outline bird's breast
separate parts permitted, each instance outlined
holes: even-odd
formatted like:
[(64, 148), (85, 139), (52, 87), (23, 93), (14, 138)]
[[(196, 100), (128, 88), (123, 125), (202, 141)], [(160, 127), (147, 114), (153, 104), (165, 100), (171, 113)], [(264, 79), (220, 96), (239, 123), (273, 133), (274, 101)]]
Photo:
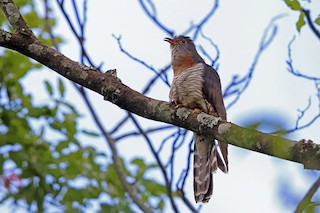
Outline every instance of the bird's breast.
[(183, 104), (185, 107), (192, 108), (200, 108), (201, 110), (204, 100), (203, 89), (204, 77), (204, 73), (205, 65), (202, 63), (198, 63), (193, 66), (186, 69), (182, 71), (175, 75), (171, 86), (170, 93), (170, 101), (175, 102), (179, 104)]

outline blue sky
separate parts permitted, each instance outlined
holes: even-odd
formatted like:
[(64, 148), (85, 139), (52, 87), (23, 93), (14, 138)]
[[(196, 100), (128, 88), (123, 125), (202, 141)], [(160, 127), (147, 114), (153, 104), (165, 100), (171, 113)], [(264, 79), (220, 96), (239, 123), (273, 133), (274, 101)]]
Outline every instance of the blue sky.
[[(289, 10), (283, 1), (235, 1), (220, 1), (218, 10), (203, 29), (203, 33), (214, 41), (220, 49), (219, 72), (223, 89), (227, 86), (234, 75), (244, 76), (252, 64), (265, 29), (273, 17), (280, 15), (283, 17), (273, 23), (278, 26), (276, 35), (270, 46), (263, 52), (255, 69), (252, 81), (237, 103), (228, 110), (228, 120), (239, 125), (245, 125), (252, 121), (258, 121), (262, 118), (275, 122), (284, 123), (286, 128), (294, 128), (299, 109), (304, 109), (307, 105), (310, 97), (312, 105), (305, 117), (301, 120), (301, 124), (307, 123), (311, 118), (319, 113), (319, 104), (314, 83), (294, 76), (287, 71), (288, 44), (295, 35), (292, 55), (295, 67), (302, 73), (319, 77), (320, 59), (320, 43), (305, 25), (300, 34), (296, 32), (295, 24), (299, 14)], [(116, 41), (111, 35), (122, 36), (122, 43), (125, 49), (156, 68), (160, 68), (170, 62), (170, 46), (162, 40), (168, 35), (155, 26), (145, 15), (137, 1), (112, 0), (108, 1), (96, 0), (88, 3), (88, 19), (86, 47), (96, 63), (104, 62), (103, 70), (116, 68), (120, 80), (133, 89), (141, 91), (152, 74), (139, 64), (131, 60), (120, 51)], [(230, 172), (226, 175), (219, 172), (214, 175), (214, 193), (211, 202), (202, 207), (202, 212), (292, 212), (295, 206), (289, 202), (285, 206), (279, 197), (281, 191), (282, 198), (297, 193), (300, 200), (315, 180), (314, 176), (306, 176), (302, 166), (296, 163), (281, 160), (261, 154), (230, 146), (229, 150)], [(191, 22), (197, 23), (208, 11), (212, 5), (211, 1), (176, 0), (176, 1), (163, 0), (155, 3), (159, 19), (167, 26), (179, 34), (189, 27)], [(90, 98), (108, 130), (125, 114), (116, 106), (104, 101), (100, 95), (90, 92)], [(120, 154), (130, 160), (138, 155), (152, 162), (151, 155), (143, 141), (137, 137), (119, 142), (118, 147)], [(39, 104), (46, 100), (46, 93), (38, 90), (39, 86), (45, 86), (40, 81), (45, 79), (55, 82), (58, 75), (45, 68), (42, 72), (35, 72), (25, 79), (28, 91), (36, 93), (36, 100)], [(62, 53), (78, 62), (79, 54), (77, 43), (66, 25), (64, 19), (58, 18), (58, 27), (53, 32), (65, 39), (65, 43), (61, 48)], [(312, 126), (286, 136), (297, 141), (303, 138), (320, 142), (319, 127), (320, 123), (318, 119)], [(169, 88), (159, 81), (147, 96), (162, 100), (168, 100)], [(81, 100), (70, 85), (67, 95), (84, 115), (88, 114)], [(103, 141), (90, 138), (82, 138), (86, 145), (92, 145), (108, 152)], [(193, 200), (192, 175), (189, 175), (186, 188), (189, 198)], [(213, 57), (216, 53), (208, 44), (205, 39), (199, 38), (197, 44), (208, 48)], [(185, 156), (183, 152), (177, 156), (177, 170), (181, 169), (185, 162)], [(91, 118), (80, 120), (80, 126), (90, 129), (93, 125)], [(157, 126), (159, 123), (141, 119), (143, 126)], [(166, 135), (156, 134), (151, 138), (159, 142)], [(226, 104), (230, 103), (232, 99), (226, 99)], [(123, 131), (130, 129), (129, 124)], [(320, 6), (314, 11), (320, 11)], [(30, 82), (40, 82), (35, 85)], [(182, 150), (187, 151), (187, 145)], [(168, 76), (172, 79), (172, 73)]]

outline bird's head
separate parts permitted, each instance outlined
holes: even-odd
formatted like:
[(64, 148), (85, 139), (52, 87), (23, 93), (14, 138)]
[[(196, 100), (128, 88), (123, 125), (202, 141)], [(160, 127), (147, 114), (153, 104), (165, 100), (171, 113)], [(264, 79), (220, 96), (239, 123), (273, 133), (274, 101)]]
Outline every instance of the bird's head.
[(180, 35), (182, 36), (176, 36), (172, 39), (170, 38), (166, 38), (163, 40), (169, 43), (170, 43), (170, 47), (173, 49), (178, 48), (184, 48), (182, 49), (191, 48), (195, 48), (195, 46), (193, 42), (189, 37), (184, 36)]
[(171, 51), (171, 63), (174, 70), (176, 72), (192, 66), (197, 63), (201, 62), (205, 62), (203, 60), (198, 53), (195, 46), (193, 42), (189, 37), (183, 36), (176, 36), (173, 38), (166, 38), (163, 40), (169, 43), (170, 43)]

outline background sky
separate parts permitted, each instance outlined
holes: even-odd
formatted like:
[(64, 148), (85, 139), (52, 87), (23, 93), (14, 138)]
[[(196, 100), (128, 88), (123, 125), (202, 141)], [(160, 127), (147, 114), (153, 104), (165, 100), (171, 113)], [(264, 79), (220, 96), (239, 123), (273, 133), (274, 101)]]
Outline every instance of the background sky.
[[(319, 114), (320, 103), (317, 97), (317, 91), (313, 82), (293, 76), (287, 69), (288, 44), (295, 35), (292, 55), (295, 67), (302, 73), (319, 78), (320, 57), (320, 43), (306, 25), (298, 34), (295, 24), (298, 19), (299, 13), (290, 11), (283, 1), (254, 0), (236, 1), (226, 0), (219, 2), (219, 8), (203, 29), (203, 33), (212, 39), (219, 48), (220, 54), (218, 71), (222, 82), (222, 88), (226, 88), (234, 75), (245, 76), (251, 66), (266, 28), (273, 17), (281, 15), (271, 26), (277, 26), (277, 32), (271, 45), (262, 53), (256, 66), (252, 81), (237, 103), (228, 109), (228, 121), (244, 126), (256, 121), (267, 120), (272, 124), (277, 123), (288, 129), (294, 128), (299, 112), (307, 106), (310, 98), (312, 104), (300, 124), (308, 123), (314, 116)], [(155, 26), (142, 10), (138, 1), (111, 0), (88, 1), (88, 21), (85, 45), (96, 64), (104, 63), (102, 70), (117, 69), (118, 76), (123, 83), (140, 92), (153, 74), (140, 64), (133, 61), (121, 52), (113, 35), (122, 37), (122, 45), (129, 52), (156, 68), (161, 68), (170, 62), (170, 45), (162, 40), (169, 36)], [(220, 172), (214, 175), (214, 188), (213, 197), (210, 202), (202, 207), (202, 212), (292, 212), (320, 173), (305, 171), (300, 164), (289, 162), (246, 150), (229, 145), (229, 161), (230, 171), (227, 175)], [(184, 32), (192, 23), (198, 23), (212, 6), (213, 1), (174, 0), (154, 1), (160, 21), (178, 34)], [(36, 102), (40, 104), (48, 99), (42, 81), (46, 79), (56, 83), (58, 75), (48, 69), (44, 69), (28, 75), (24, 82), (28, 91), (34, 93)], [(99, 95), (89, 91), (90, 97), (108, 130), (124, 115), (123, 110), (105, 100)], [(65, 42), (60, 51), (74, 61), (79, 61), (79, 51), (77, 43), (57, 8), (58, 26), (53, 32), (64, 38)], [(152, 157), (145, 143), (140, 138), (131, 138), (118, 143), (119, 153), (129, 161), (139, 155), (152, 163)], [(292, 140), (310, 139), (319, 144), (320, 139), (320, 120), (316, 120), (310, 127), (286, 136)], [(148, 96), (160, 100), (168, 100), (169, 88), (159, 80)], [(84, 116), (88, 115), (87, 110), (73, 88), (69, 84), (67, 97), (72, 100)], [(85, 145), (92, 145), (108, 153), (108, 148), (101, 139), (81, 138)], [(177, 156), (177, 170), (184, 168), (186, 160), (187, 143)], [(196, 43), (207, 48), (213, 58), (217, 53), (204, 38), (199, 38)], [(193, 201), (192, 175), (190, 174), (186, 185), (187, 195)], [(93, 128), (94, 124), (90, 117), (84, 117), (79, 125), (88, 129)], [(314, 19), (320, 12), (320, 1), (313, 1)], [(159, 123), (142, 119), (144, 127), (158, 126)], [(160, 141), (166, 136), (162, 134), (155, 134), (152, 138), (155, 142)], [(267, 132), (273, 129), (264, 125), (263, 131)], [(227, 106), (233, 99), (224, 100)], [(38, 9), (43, 11), (42, 1)], [(123, 132), (129, 129), (131, 125), (127, 125)], [(160, 173), (149, 174), (154, 177)], [(169, 155), (163, 154), (164, 159)]]

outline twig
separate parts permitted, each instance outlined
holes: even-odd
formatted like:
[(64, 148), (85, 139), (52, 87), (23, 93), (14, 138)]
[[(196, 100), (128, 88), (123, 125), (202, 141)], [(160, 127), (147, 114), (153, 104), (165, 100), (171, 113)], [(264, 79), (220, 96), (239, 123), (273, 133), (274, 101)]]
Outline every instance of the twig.
[[(76, 14), (77, 23), (79, 24), (80, 32), (79, 34), (76, 29), (67, 12), (64, 7), (64, 1), (58, 0), (57, 1), (57, 3), (70, 28), (77, 40), (80, 46), (81, 52), (81, 54), (83, 58), (81, 59), (81, 63), (84, 64), (84, 59), (86, 59), (90, 66), (93, 67), (97, 68), (99, 71), (104, 63), (102, 63), (98, 66), (94, 64), (91, 58), (90, 58), (84, 45), (84, 30), (86, 22), (86, 15), (84, 15), (84, 20), (81, 22), (77, 9), (76, 4), (73, 5), (74, 10)], [(87, 8), (86, 5), (86, 0), (84, 3), (84, 12), (86, 13)]]
[[(192, 146), (193, 144), (193, 138), (189, 143), (189, 150), (187, 160), (188, 158), (187, 162), (186, 169), (183, 170), (180, 176), (178, 182), (177, 180), (176, 187), (177, 187), (179, 196), (181, 197), (184, 202), (189, 208), (192, 212), (198, 212), (198, 210), (194, 207), (193, 206), (190, 201), (189, 201), (185, 195), (184, 187), (186, 182), (186, 179), (188, 175), (190, 170), (191, 160), (191, 155), (193, 152)], [(182, 183), (180, 187), (179, 184), (180, 183), (181, 183), (182, 180)]]
[(216, 54), (215, 58), (211, 58), (211, 56), (206, 52), (202, 46), (201, 47), (202, 51), (205, 55), (211, 62), (211, 66), (217, 70), (218, 72), (219, 64), (217, 63), (220, 57), (220, 51), (218, 47), (219, 46), (215, 44), (212, 39), (208, 37), (204, 34), (202, 30), (201, 29), (200, 34), (201, 36), (210, 43), (211, 46), (215, 49), (216, 53)]
[(265, 50), (270, 44), (273, 40), (276, 35), (278, 27), (275, 23), (278, 19), (282, 18), (286, 15), (280, 14), (271, 19), (270, 23), (269, 24), (264, 31), (263, 35), (260, 41), (258, 50), (248, 71), (246, 75), (243, 77), (239, 79), (238, 76), (234, 76), (232, 80), (227, 87), (226, 87), (223, 95), (225, 98), (231, 96), (235, 96), (232, 102), (227, 105), (227, 109), (231, 107), (238, 101), (240, 97), (248, 87), (251, 81), (257, 64), (262, 54)]
[(158, 18), (157, 17), (157, 12), (153, 2), (150, 0), (147, 1), (151, 8), (151, 11), (148, 10), (147, 5), (146, 5), (144, 0), (139, 0), (139, 2), (143, 10), (147, 16), (148, 17), (153, 21), (156, 26), (157, 26), (167, 34), (171, 36), (175, 35), (174, 34), (174, 31), (170, 29), (160, 22)]
[(126, 55), (128, 57), (134, 61), (142, 65), (156, 74), (156, 76), (161, 78), (161, 79), (164, 83), (169, 84), (168, 79), (166, 79), (160, 74), (163, 72), (158, 72), (153, 66), (149, 65), (145, 62), (129, 53), (128, 51), (123, 48), (121, 41), (121, 36), (118, 36), (112, 35), (117, 41), (120, 51)]
[(170, 129), (175, 128), (175, 126), (169, 125), (165, 126), (164, 126), (153, 128), (149, 128), (151, 129), (146, 130), (143, 132), (135, 132), (137, 131), (128, 132), (115, 138), (114, 140), (118, 142), (121, 140), (122, 140), (128, 137), (135, 136), (141, 136), (142, 134), (146, 134), (153, 133), (159, 131), (167, 130)]
[[(28, 33), (29, 37), (23, 36), (22, 41), (23, 41), (34, 46), (30, 45), (23, 46), (30, 51), (38, 52), (38, 55), (40, 55), (38, 51), (41, 50), (45, 51), (45, 49), (52, 51), (56, 53), (55, 57), (63, 56), (55, 50), (48, 47), (43, 44), (37, 39), (29, 28), (15, 5), (12, 0), (7, 0), (5, 1), (0, 1), (0, 5), (11, 24), (13, 24), (16, 30), (21, 30), (21, 27), (16, 25), (19, 24), (25, 28), (24, 31)], [(96, 124), (99, 128), (107, 142), (112, 152), (112, 156), (116, 171), (118, 176), (124, 187), (132, 199), (142, 211), (147, 212), (152, 212), (152, 210), (143, 203), (138, 197), (132, 185), (127, 182), (125, 174), (122, 168), (116, 148), (114, 144), (114, 140), (110, 136), (105, 130), (103, 126), (91, 105), (88, 102), (87, 104)], [(21, 42), (15, 43), (15, 45), (19, 45), (22, 49)], [(30, 55), (30, 53), (28, 54), (26, 49), (24, 51), (25, 55)], [(15, 34), (16, 37), (21, 37), (19, 34)], [(8, 7), (11, 10), (8, 13)], [(48, 53), (48, 57), (52, 56)], [(2, 41), (0, 38), (0, 44)], [(9, 41), (13, 38), (11, 37)], [(24, 35), (24, 33), (20, 33)], [(86, 97), (85, 95), (82, 97)]]
[(320, 186), (320, 176), (316, 181), (311, 187), (304, 197), (299, 203), (296, 208), (295, 213), (301, 213), (308, 208), (308, 205), (310, 205), (312, 197), (316, 193)]
[(307, 111), (310, 109), (311, 105), (311, 97), (309, 97), (307, 106), (304, 110), (299, 110), (300, 113), (297, 118), (295, 127), (291, 129), (285, 130), (286, 131), (281, 130), (281, 132), (291, 133), (292, 132), (306, 128), (313, 124), (316, 120), (320, 118), (320, 78), (313, 76), (306, 75), (302, 73), (297, 69), (295, 68), (293, 64), (292, 53), (292, 46), (295, 40), (295, 36), (293, 36), (293, 37), (288, 44), (288, 58), (286, 62), (287, 62), (288, 68), (288, 72), (297, 77), (300, 78), (314, 82), (316, 90), (317, 90), (317, 97), (319, 104), (319, 109), (318, 114), (313, 117), (309, 122), (307, 122), (303, 125), (299, 124), (302, 119)]
[(119, 156), (116, 148), (115, 145), (116, 142), (105, 129), (94, 109), (87, 96), (84, 90), (80, 89), (79, 89), (86, 104), (94, 121), (105, 139), (110, 148), (112, 153), (112, 157), (115, 167), (118, 176), (122, 184), (132, 199), (139, 207), (142, 210), (146, 212), (153, 212), (150, 208), (143, 203), (136, 193), (136, 191), (133, 187), (133, 185), (132, 185), (127, 182), (125, 172), (123, 171)]
[(198, 24), (191, 24), (191, 26), (182, 34), (188, 34), (194, 30), (196, 30), (193, 32), (193, 36), (191, 36), (193, 40), (196, 40), (203, 27), (213, 16), (217, 10), (219, 6), (219, 0), (215, 0), (209, 12), (200, 20)]
[(304, 13), (306, 17), (307, 21), (308, 24), (313, 33), (314, 33), (319, 40), (320, 40), (320, 33), (316, 28), (314, 25), (312, 19), (311, 21), (310, 11), (305, 9), (302, 9), (302, 10)]
[(52, 44), (55, 48), (55, 49), (59, 51), (59, 48), (57, 43), (56, 42), (55, 37), (52, 31), (52, 27), (50, 23), (49, 10), (49, 5), (48, 0), (44, 0), (45, 12), (45, 18), (47, 30), (49, 34), (51, 42), (52, 42)]
[(159, 156), (164, 146), (167, 141), (175, 136), (180, 132), (180, 128), (177, 128), (177, 131), (169, 135), (163, 139), (158, 149), (157, 153)]
[[(151, 141), (147, 135), (146, 134), (142, 134), (142, 135), (147, 143), (151, 151), (151, 152), (156, 160), (157, 164), (158, 164), (164, 178), (166, 186), (168, 196), (172, 207), (174, 211), (175, 212), (179, 212), (178, 209), (178, 208), (174, 200), (171, 187), (171, 182), (168, 177), (167, 173), (164, 166), (163, 165), (160, 158), (154, 148)], [(143, 133), (144, 132), (142, 128), (139, 123), (129, 111), (128, 114), (128, 115), (131, 119), (139, 131), (139, 132)]]

